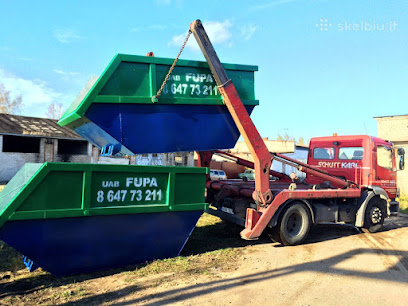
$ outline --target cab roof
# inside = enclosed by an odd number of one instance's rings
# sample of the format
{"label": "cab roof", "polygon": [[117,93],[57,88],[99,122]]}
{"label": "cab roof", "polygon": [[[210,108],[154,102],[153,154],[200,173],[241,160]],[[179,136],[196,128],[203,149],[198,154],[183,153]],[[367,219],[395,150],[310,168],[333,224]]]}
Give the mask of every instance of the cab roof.
{"label": "cab roof", "polygon": [[341,135],[339,136],[333,136],[315,137],[311,139],[310,144],[318,142],[327,142],[340,141],[338,142],[344,141],[348,141],[346,142],[353,141],[370,140],[375,143],[385,144],[386,143],[390,143],[390,142],[377,137],[366,135]]}

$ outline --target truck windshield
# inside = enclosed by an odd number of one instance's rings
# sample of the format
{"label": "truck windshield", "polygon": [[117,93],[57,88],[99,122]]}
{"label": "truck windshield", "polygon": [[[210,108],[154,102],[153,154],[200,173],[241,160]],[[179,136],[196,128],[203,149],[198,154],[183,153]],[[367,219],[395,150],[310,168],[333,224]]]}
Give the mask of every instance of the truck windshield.
{"label": "truck windshield", "polygon": [[344,160],[361,160],[363,157],[364,153],[364,149],[361,147],[341,147],[339,150],[339,159]]}
{"label": "truck windshield", "polygon": [[381,145],[377,147],[377,162],[378,166],[388,169],[392,169],[392,152],[390,148],[386,146]]}
{"label": "truck windshield", "polygon": [[314,148],[313,153],[313,158],[316,159],[333,159],[335,150],[334,148],[329,147],[327,148]]}

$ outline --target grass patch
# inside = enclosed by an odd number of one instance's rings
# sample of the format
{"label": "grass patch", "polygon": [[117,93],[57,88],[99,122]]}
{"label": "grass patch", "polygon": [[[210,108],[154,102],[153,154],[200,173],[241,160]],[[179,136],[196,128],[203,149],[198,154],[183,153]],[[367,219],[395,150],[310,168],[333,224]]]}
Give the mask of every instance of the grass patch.
{"label": "grass patch", "polygon": [[[21,254],[10,247],[2,241],[0,239],[0,272],[10,271],[14,272],[24,268],[25,267],[23,263],[22,262],[22,256]],[[0,192],[3,190],[6,185],[0,185]]]}
{"label": "grass patch", "polygon": [[67,291],[63,291],[61,295],[63,298],[68,299],[72,297],[73,293],[71,290],[65,290]]}
{"label": "grass patch", "polygon": [[228,248],[197,255],[185,256],[181,256],[174,258],[153,261],[135,270],[135,274],[139,277],[149,276],[155,274],[171,274],[175,275],[180,274],[188,275],[209,274],[213,271],[228,271],[234,266],[236,261],[234,258],[240,256],[241,250]]}
{"label": "grass patch", "polygon": [[213,251],[229,248],[244,247],[250,244],[259,243],[263,243],[263,239],[256,241],[249,242],[240,238],[240,233],[243,229],[243,228],[233,223],[225,221],[206,213],[204,213],[198,222],[190,238],[184,248],[181,254],[185,256],[200,254]]}
{"label": "grass patch", "polygon": [[18,252],[0,240],[0,272],[10,271],[14,272],[19,270],[25,268],[25,267],[22,260],[22,255]]}
{"label": "grass patch", "polygon": [[76,294],[80,296],[85,296],[86,294],[86,293],[85,289],[81,286],[79,286],[76,290]]}
{"label": "grass patch", "polygon": [[142,277],[157,274],[171,274],[175,277],[182,275],[188,275],[211,274],[216,271],[227,271],[236,267],[237,261],[242,251],[241,247],[248,243],[240,238],[239,233],[242,228],[233,224],[225,222],[218,218],[208,214],[204,213],[198,222],[192,234],[179,257],[153,261],[137,267],[134,273],[138,277]]}
{"label": "grass patch", "polygon": [[401,213],[408,214],[408,197],[404,196],[406,197],[401,197],[398,199],[400,203],[400,211]]}

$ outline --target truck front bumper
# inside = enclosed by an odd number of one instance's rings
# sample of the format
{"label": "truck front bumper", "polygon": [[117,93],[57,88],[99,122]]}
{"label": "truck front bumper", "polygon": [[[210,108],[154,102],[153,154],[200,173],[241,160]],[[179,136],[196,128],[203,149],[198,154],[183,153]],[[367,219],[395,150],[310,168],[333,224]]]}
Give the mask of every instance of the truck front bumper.
{"label": "truck front bumper", "polygon": [[389,215],[392,216],[398,216],[399,212],[399,206],[400,206],[398,201],[392,201],[392,199],[389,203]]}

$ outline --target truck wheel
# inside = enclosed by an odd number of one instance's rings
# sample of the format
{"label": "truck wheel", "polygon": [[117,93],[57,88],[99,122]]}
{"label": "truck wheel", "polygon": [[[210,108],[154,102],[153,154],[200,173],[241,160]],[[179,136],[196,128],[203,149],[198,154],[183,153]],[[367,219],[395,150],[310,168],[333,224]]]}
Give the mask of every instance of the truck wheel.
{"label": "truck wheel", "polygon": [[248,179],[247,177],[243,177],[242,179],[245,183],[246,181],[247,183]]}
{"label": "truck wheel", "polygon": [[301,244],[306,238],[309,232],[311,225],[311,220],[310,213],[308,209],[303,203],[295,202],[284,210],[280,216],[279,216],[277,228],[275,229],[279,231],[279,239],[282,244],[287,246]]}
{"label": "truck wheel", "polygon": [[380,230],[383,226],[384,221],[386,214],[386,208],[384,202],[380,198],[374,197],[376,198],[371,199],[366,208],[364,219],[364,228],[368,230],[370,233],[374,233]]}
{"label": "truck wheel", "polygon": [[280,231],[278,226],[274,226],[268,231],[268,235],[269,237],[273,242],[282,243],[280,236]]}

